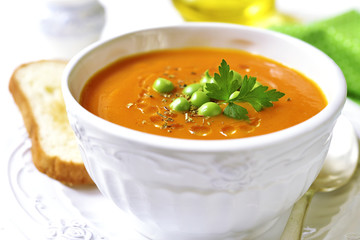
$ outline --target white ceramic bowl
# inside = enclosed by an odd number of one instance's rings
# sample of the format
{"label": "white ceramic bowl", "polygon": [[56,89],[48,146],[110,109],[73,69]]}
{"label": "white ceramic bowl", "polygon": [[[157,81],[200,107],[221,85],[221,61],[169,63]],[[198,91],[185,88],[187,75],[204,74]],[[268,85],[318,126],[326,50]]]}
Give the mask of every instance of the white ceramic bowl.
{"label": "white ceramic bowl", "polygon": [[[272,226],[280,216],[290,209],[297,199],[308,189],[320,170],[329,146],[332,130],[346,98],[346,85],[343,75],[335,63],[326,55],[308,44],[281,34],[265,30],[227,24],[212,24],[191,23],[183,25],[140,31],[120,36],[101,43],[97,43],[84,50],[71,60],[66,69],[62,86],[69,119],[79,141],[81,151],[87,170],[102,193],[114,201],[117,206],[129,214],[129,219],[133,219],[138,230],[152,239],[174,240],[179,239],[255,239]],[[302,123],[287,129],[266,135],[234,140],[185,140],[152,135],[125,128],[106,121],[88,112],[78,102],[80,94],[85,83],[94,73],[118,59],[132,54],[159,49],[188,47],[190,46],[209,46],[241,49],[273,59],[301,72],[318,83],[328,99],[328,106],[317,115]]]}

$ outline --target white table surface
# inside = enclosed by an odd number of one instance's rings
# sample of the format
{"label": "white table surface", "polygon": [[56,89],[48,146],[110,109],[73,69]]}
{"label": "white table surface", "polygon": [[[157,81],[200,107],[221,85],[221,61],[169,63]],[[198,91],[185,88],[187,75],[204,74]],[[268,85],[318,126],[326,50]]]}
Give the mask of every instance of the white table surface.
{"label": "white table surface", "polygon": [[[23,227],[16,223],[17,215],[13,208],[14,204],[13,199],[9,197],[8,187],[9,181],[6,162],[14,142],[13,131],[9,126],[21,126],[22,122],[17,109],[8,91],[8,82],[12,73],[17,66],[26,62],[43,59],[68,59],[85,45],[78,46],[76,40],[68,45],[57,48],[51,47],[53,43],[42,34],[38,27],[39,20],[42,16],[41,8],[46,0],[12,0],[2,2],[0,9],[0,92],[2,116],[0,122],[0,153],[1,157],[0,166],[0,239],[32,239],[21,233]],[[100,0],[106,10],[106,18],[107,22],[101,36],[102,40],[114,35],[144,28],[177,24],[184,22],[172,5],[170,0]],[[353,8],[360,10],[360,0],[354,0],[279,0],[277,3],[278,9],[303,21],[308,22],[337,14]],[[73,51],[68,52],[63,50],[72,48],[71,44],[78,47]]]}

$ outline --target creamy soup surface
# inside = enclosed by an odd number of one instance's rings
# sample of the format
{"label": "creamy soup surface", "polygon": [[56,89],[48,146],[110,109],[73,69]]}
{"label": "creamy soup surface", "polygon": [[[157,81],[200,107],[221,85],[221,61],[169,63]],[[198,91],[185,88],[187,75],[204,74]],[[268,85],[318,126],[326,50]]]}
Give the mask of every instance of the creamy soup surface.
{"label": "creamy soup surface", "polygon": [[[305,121],[320,112],[327,104],[324,94],[315,83],[298,72],[272,60],[243,51],[228,49],[206,48],[189,48],[187,49],[163,50],[136,55],[121,59],[101,70],[89,79],[82,92],[80,100],[80,104],[94,114],[102,118],[125,127],[144,132],[159,135],[178,138],[206,140],[240,138],[261,135],[281,130]],[[238,72],[242,76],[246,75],[256,77],[259,83],[284,93],[285,96],[274,102],[272,106],[257,112],[247,103],[239,104],[248,110],[249,121],[231,118],[222,114],[212,117],[205,117],[184,112],[172,111],[169,106],[173,99],[182,94],[183,88],[188,85],[199,82],[207,69],[212,77],[223,59],[228,63],[231,69]],[[160,94],[151,87],[158,77],[169,79],[174,85],[174,90],[168,94]],[[226,104],[219,105],[224,108]]]}

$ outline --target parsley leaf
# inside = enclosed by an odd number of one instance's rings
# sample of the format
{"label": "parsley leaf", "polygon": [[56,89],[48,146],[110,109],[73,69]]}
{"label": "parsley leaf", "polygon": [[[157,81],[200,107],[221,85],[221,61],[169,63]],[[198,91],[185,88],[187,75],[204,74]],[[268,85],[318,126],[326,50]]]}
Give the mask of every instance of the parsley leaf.
{"label": "parsley leaf", "polygon": [[230,95],[240,87],[240,81],[236,78],[234,78],[234,71],[230,70],[230,66],[227,64],[225,60],[222,60],[221,64],[219,67],[219,74],[217,73],[214,74],[214,81],[216,82],[210,83],[206,83],[206,85],[207,95],[211,98],[218,100],[227,101],[230,97]]}
{"label": "parsley leaf", "polygon": [[236,98],[232,99],[233,102],[247,102],[251,104],[253,108],[257,111],[261,111],[263,108],[268,107],[272,107],[273,103],[271,102],[277,101],[286,94],[283,93],[278,91],[274,89],[267,91],[268,87],[266,86],[260,85],[254,88],[254,86],[256,82],[256,78],[254,77],[249,77],[245,76],[243,80],[243,83],[240,89],[240,93],[239,94]]}
{"label": "parsley leaf", "polygon": [[242,78],[238,73],[230,70],[230,66],[223,59],[219,68],[219,73],[214,73],[214,82],[207,83],[205,88],[209,97],[216,100],[228,103],[227,107],[223,110],[225,115],[232,118],[244,120],[248,120],[248,111],[243,107],[236,104],[235,102],[248,102],[257,112],[267,107],[272,107],[274,102],[278,100],[285,95],[285,94],[274,89],[268,90],[268,87],[260,84],[256,81],[256,77],[249,77],[246,75]]}
{"label": "parsley leaf", "polygon": [[232,102],[229,102],[228,106],[224,109],[224,114],[229,117],[237,119],[245,120],[249,120],[249,117],[247,116],[248,112],[246,108],[240,106]]}

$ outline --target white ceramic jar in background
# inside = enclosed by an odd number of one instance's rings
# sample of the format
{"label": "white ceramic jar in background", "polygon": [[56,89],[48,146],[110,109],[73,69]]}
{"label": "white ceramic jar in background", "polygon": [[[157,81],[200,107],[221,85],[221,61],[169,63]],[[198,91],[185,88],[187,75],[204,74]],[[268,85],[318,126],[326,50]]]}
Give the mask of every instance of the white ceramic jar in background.
{"label": "white ceramic jar in background", "polygon": [[[309,187],[319,172],[329,147],[332,129],[340,113],[346,98],[346,86],[344,78],[340,70],[330,58],[315,48],[291,37],[265,30],[227,24],[217,24],[191,23],[183,25],[145,30],[124,35],[90,46],[71,60],[66,69],[62,86],[69,119],[79,141],[83,158],[90,175],[102,193],[114,201],[116,205],[127,213],[137,229],[146,236],[152,239],[167,240],[188,239],[255,239],[274,225],[279,218],[284,214]],[[230,140],[188,140],[157,136],[128,129],[106,121],[86,111],[78,102],[82,87],[94,73],[120,58],[133,54],[159,49],[193,47],[222,47],[240,49],[265,56],[297,70],[314,80],[320,87],[328,100],[328,106],[318,114],[305,122],[284,130],[261,136]]]}
{"label": "white ceramic jar in background", "polygon": [[42,0],[37,3],[40,10],[37,11],[40,16],[35,16],[40,19],[38,21],[39,29],[45,38],[46,47],[53,52],[53,57],[69,59],[85,47],[99,39],[105,25],[105,8],[96,0]]}

